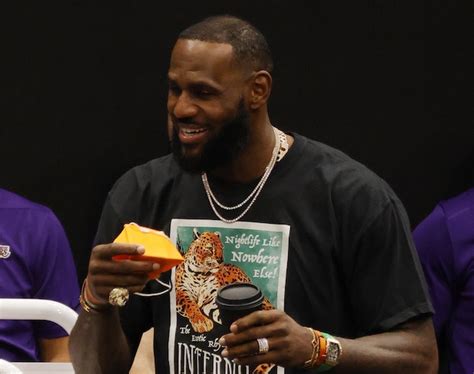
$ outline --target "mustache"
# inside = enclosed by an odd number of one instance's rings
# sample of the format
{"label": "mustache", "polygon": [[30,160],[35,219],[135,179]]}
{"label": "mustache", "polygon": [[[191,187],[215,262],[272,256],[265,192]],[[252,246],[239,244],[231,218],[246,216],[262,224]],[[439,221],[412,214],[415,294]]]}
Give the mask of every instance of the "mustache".
{"label": "mustache", "polygon": [[187,125],[200,125],[200,124],[196,122],[193,118],[189,117],[190,118],[181,118],[178,120],[179,119],[172,117],[174,116],[170,116],[171,121],[174,126]]}

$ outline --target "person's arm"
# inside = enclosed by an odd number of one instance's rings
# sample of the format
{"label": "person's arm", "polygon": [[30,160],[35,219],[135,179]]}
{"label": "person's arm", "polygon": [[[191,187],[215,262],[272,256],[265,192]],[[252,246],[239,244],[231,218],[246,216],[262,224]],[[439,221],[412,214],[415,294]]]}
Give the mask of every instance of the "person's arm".
{"label": "person's arm", "polygon": [[77,374],[85,373],[89,374],[98,373],[104,374],[109,373],[128,373],[133,359],[126,335],[122,329],[118,311],[118,307],[112,307],[108,302],[108,296],[111,290],[116,287],[126,288],[131,294],[142,290],[148,280],[147,274],[158,269],[158,265],[143,261],[134,261],[130,260],[116,261],[111,258],[115,255],[122,254],[138,255],[143,253],[144,248],[136,245],[116,244],[98,245],[93,249],[90,261],[85,292],[92,295],[95,310],[82,310],[76,323],[71,333],[69,349],[74,369]]}
{"label": "person's arm", "polygon": [[69,337],[68,336],[64,337],[49,339],[40,339],[39,344],[40,352],[42,361],[47,362],[70,362],[70,358],[68,348]]}
{"label": "person's arm", "polygon": [[340,363],[336,368],[335,372],[342,373],[348,372],[355,373],[419,373],[437,373],[438,365],[438,358],[437,349],[431,317],[425,317],[404,323],[392,330],[384,333],[368,336],[353,340],[345,339],[340,339],[344,353],[341,357]]}
{"label": "person's arm", "polygon": [[154,349],[153,345],[154,335],[154,328],[152,328],[144,333],[141,340],[130,371],[130,374],[136,374],[155,373]]}
{"label": "person's arm", "polygon": [[417,227],[414,232],[414,239],[422,262],[436,314],[433,318],[440,354],[440,364],[443,369],[449,366],[450,373],[471,373],[474,369],[474,356],[469,352],[474,352],[474,335],[471,330],[474,325],[474,314],[471,307],[474,303],[474,253],[472,243],[473,236],[472,225],[474,221],[467,201],[461,198],[456,198],[440,203]]}
{"label": "person's arm", "polygon": [[[29,262],[29,271],[33,280],[31,298],[36,299],[52,300],[60,303],[74,310],[78,310],[79,298],[79,291],[75,265],[68,239],[60,221],[50,209],[39,209],[30,218],[34,220],[31,226],[35,228],[31,239],[34,244],[30,256],[26,256],[25,261]],[[45,320],[33,321],[34,333],[40,359],[45,362],[69,362],[68,342],[69,337],[62,327],[55,323]]]}
{"label": "person's arm", "polygon": [[431,214],[422,221],[416,228],[413,233],[414,240],[429,288],[432,302],[436,313],[433,317],[434,328],[438,339],[445,339],[446,328],[449,324],[449,320],[453,313],[453,308],[455,305],[456,277],[454,261],[455,252],[453,248],[452,243],[446,222],[446,217],[442,207],[438,205]]}
{"label": "person's arm", "polygon": [[[347,290],[347,301],[350,306],[354,340],[335,336],[342,346],[342,354],[333,372],[349,373],[435,373],[438,366],[437,348],[431,317],[432,312],[421,269],[411,238],[409,226],[405,211],[396,198],[381,206],[376,204],[377,209],[364,209],[363,201],[357,198],[349,205],[360,204],[356,209],[351,209],[342,225],[341,245],[335,253],[340,270],[341,280]],[[308,327],[330,334],[334,332],[324,330],[326,321],[315,321],[313,326],[302,326],[281,310],[256,312],[237,321],[231,328],[231,333],[224,336],[220,343],[227,347],[222,351],[223,356],[243,364],[273,363],[286,367],[302,367],[313,355],[313,334]],[[258,351],[258,338],[267,338],[269,345],[269,353],[256,355]],[[374,198],[370,197],[369,202],[373,204]]]}
{"label": "person's arm", "polygon": [[71,359],[74,369],[77,374],[86,373],[94,374],[117,373],[128,373],[132,360],[127,341],[120,324],[118,311],[116,307],[99,312],[89,312],[82,311],[71,334],[69,348]]}
{"label": "person's arm", "polygon": [[[341,343],[342,351],[338,365],[334,367],[333,372],[342,373],[384,373],[388,374],[395,373],[437,373],[438,359],[433,327],[430,317],[421,317],[404,323],[389,331],[355,339],[336,338]],[[311,358],[313,337],[309,329],[298,324],[282,311],[272,310],[253,313],[235,322],[231,327],[231,333],[222,337],[220,343],[226,347],[221,355],[230,359],[236,359],[239,364],[246,364],[253,365],[263,363],[273,363],[286,367],[303,367],[304,363]],[[265,354],[258,354],[258,347],[257,338],[267,337],[269,345],[269,351]]]}

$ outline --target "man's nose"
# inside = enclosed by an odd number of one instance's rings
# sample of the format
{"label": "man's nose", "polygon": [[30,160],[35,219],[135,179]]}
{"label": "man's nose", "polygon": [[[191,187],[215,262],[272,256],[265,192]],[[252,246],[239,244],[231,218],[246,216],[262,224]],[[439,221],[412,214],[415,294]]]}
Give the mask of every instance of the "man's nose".
{"label": "man's nose", "polygon": [[173,113],[175,117],[180,119],[192,117],[197,114],[198,109],[193,101],[186,92],[182,92],[176,99],[173,109]]}

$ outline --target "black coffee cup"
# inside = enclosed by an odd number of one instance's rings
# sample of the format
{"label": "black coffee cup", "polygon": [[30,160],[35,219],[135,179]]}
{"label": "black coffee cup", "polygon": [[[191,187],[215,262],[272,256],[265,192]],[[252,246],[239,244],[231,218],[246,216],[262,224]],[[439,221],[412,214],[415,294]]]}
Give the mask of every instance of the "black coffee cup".
{"label": "black coffee cup", "polygon": [[216,298],[216,303],[219,309],[221,321],[224,326],[229,327],[236,320],[255,311],[261,310],[264,297],[258,286],[250,283],[241,283],[237,282],[222,287],[218,290]]}

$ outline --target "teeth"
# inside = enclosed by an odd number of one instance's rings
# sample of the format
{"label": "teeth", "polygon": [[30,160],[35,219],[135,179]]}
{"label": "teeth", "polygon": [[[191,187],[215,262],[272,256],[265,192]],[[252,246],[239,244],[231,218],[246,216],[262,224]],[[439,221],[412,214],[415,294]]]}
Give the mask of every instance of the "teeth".
{"label": "teeth", "polygon": [[205,129],[182,129],[183,132],[187,135],[197,134],[205,131]]}

